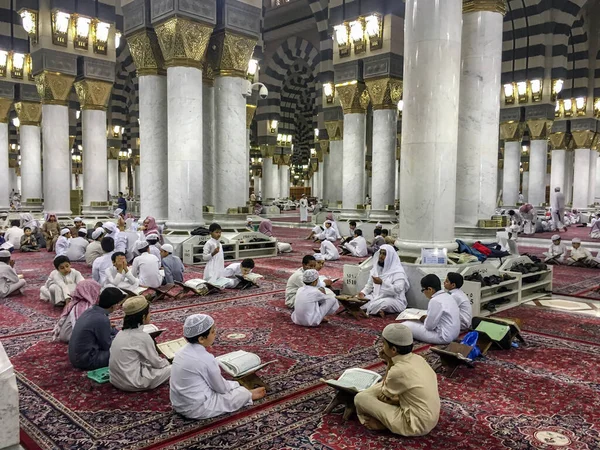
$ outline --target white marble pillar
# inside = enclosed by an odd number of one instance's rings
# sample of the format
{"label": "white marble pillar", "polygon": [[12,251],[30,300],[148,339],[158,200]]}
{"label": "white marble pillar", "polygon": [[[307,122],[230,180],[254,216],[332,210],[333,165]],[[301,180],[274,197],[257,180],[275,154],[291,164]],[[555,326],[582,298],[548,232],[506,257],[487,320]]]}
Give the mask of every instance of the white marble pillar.
{"label": "white marble pillar", "polygon": [[13,190],[16,192],[22,192],[21,189],[20,182],[20,178],[17,174],[17,169],[9,167],[9,195]]}
{"label": "white marble pillar", "polygon": [[573,191],[573,208],[588,208],[589,177],[590,171],[589,167],[590,161],[590,154],[591,150],[586,148],[577,148],[574,152],[574,168]]}
{"label": "white marble pillar", "polygon": [[548,147],[547,140],[532,140],[530,146],[529,177],[527,202],[535,206],[545,203],[546,195],[546,182],[547,160],[547,151]]}
{"label": "white marble pillar", "polygon": [[550,188],[551,196],[557,186],[561,188],[561,192],[565,193],[565,189],[566,183],[565,184],[566,164],[566,155],[567,151],[564,149],[553,149],[551,153],[551,177]]}
{"label": "white marble pillar", "polygon": [[84,109],[82,112],[82,143],[84,151],[82,157],[83,172],[84,176],[83,185],[83,214],[93,214],[95,210],[90,207],[91,202],[107,202],[108,180],[108,168],[106,162],[107,158],[106,111],[94,109]]}
{"label": "white marble pillar", "polygon": [[[108,183],[108,190],[112,196],[117,196],[119,191],[119,178],[118,180],[119,174],[119,163],[117,159],[110,159],[107,161]],[[138,166],[138,172],[140,171]]]}
{"label": "white marble pillar", "polygon": [[521,192],[526,203],[530,201],[528,200],[529,196],[530,174],[530,170],[522,173],[522,179],[521,184],[522,188]]}
{"label": "white marble pillar", "polygon": [[502,36],[503,16],[500,12],[482,11],[474,11],[463,14],[461,69],[456,188],[456,224],[464,226],[476,226],[479,219],[488,219],[495,213],[496,199],[498,138],[499,132],[499,104],[502,49]]}
{"label": "white marble pillar", "polygon": [[397,125],[398,113],[396,108],[392,109],[383,109],[373,110],[373,140],[372,173],[376,175],[372,177],[372,187],[371,194],[373,210],[381,211],[385,210],[385,205],[394,205],[395,197],[396,163],[395,163],[397,134]]}
{"label": "white marble pillar", "polygon": [[568,205],[573,203],[573,191],[574,173],[574,169],[575,151],[568,151],[566,156],[565,173],[565,200],[566,204]]}
{"label": "white marble pillar", "polygon": [[322,171],[323,171],[321,189],[321,197],[325,205],[331,200],[330,195],[330,187],[329,189],[330,183],[331,171],[329,170],[330,166],[330,156],[328,152],[324,152],[323,156]]}
{"label": "white marble pillar", "polygon": [[140,154],[140,211],[141,217],[152,216],[161,221],[166,220],[168,215],[168,179],[169,175],[168,158],[167,111],[167,80],[165,76],[157,75],[144,75],[139,77]]}
{"label": "white marble pillar", "polygon": [[283,164],[279,166],[279,194],[280,198],[288,198],[290,190],[289,188],[290,182],[289,183],[290,171],[290,167]]}
{"label": "white marble pillar", "polygon": [[124,193],[122,194],[127,195],[128,191],[127,189],[128,187],[128,180],[127,171],[119,171],[119,191]]}
{"label": "white marble pillar", "polygon": [[[342,192],[344,188],[342,178],[343,178],[342,167],[344,165],[343,140],[339,140],[337,141],[330,141],[329,165],[327,174],[328,184],[328,189],[329,205],[337,208],[337,203],[343,200]],[[364,161],[363,163],[362,169],[364,174]]]}
{"label": "white marble pillar", "polygon": [[518,200],[520,176],[520,157],[522,149],[520,141],[505,141],[504,159],[503,180],[503,196],[502,198],[504,206],[515,206]]}
{"label": "white marble pillar", "polygon": [[595,203],[596,181],[596,171],[598,160],[598,152],[594,150],[591,150],[590,155],[589,178],[588,201],[588,205],[591,205]]}
{"label": "white marble pillar", "polygon": [[9,157],[8,152],[9,148],[8,133],[8,122],[0,122],[0,210],[8,211],[10,208],[10,197],[11,191],[9,169]]}
{"label": "white marble pillar", "polygon": [[366,114],[362,113],[348,113],[344,115],[343,144],[343,161],[341,165],[342,179],[342,197],[343,209],[355,210],[358,204],[364,204],[364,194],[366,173],[365,169],[366,131]]}
{"label": "white marble pillar", "polygon": [[401,189],[399,224],[401,251],[419,254],[422,247],[440,247],[455,248],[454,235],[456,191],[456,171],[462,18],[462,0],[407,0],[405,17],[403,119],[401,173],[400,181]]}
{"label": "white marble pillar", "polygon": [[397,160],[395,162],[395,168],[396,172],[395,177],[395,200],[400,198],[400,171],[401,167],[400,162],[401,161]]}
{"label": "white marble pillar", "polygon": [[319,188],[318,192],[316,196],[319,200],[323,198],[324,178],[324,169],[320,168],[320,169],[317,174],[318,174],[318,184]]}
{"label": "white marble pillar", "polygon": [[70,204],[71,160],[71,154],[69,150],[69,129],[68,106],[54,104],[42,104],[42,126],[44,177],[44,210],[62,216],[71,216]]}
{"label": "white marble pillar", "polygon": [[239,77],[217,76],[214,83],[215,133],[215,148],[216,154],[215,177],[216,182],[215,197],[215,213],[225,214],[229,208],[245,207],[248,196],[246,189],[248,176],[248,167],[246,143],[246,98],[242,95],[245,91],[245,80]]}
{"label": "white marble pillar", "polygon": [[257,175],[254,175],[253,178],[253,189],[255,196],[258,196],[259,192],[262,192],[261,187],[261,177]]}
{"label": "white marble pillar", "polygon": [[140,167],[138,164],[136,167],[135,165],[134,176],[134,196],[139,196],[140,194]]}
{"label": "white marble pillar", "polygon": [[41,142],[40,127],[37,125],[27,125],[21,124],[20,129],[21,160],[22,194],[22,202],[26,203],[28,199],[42,199],[42,178],[41,155]]}
{"label": "white marble pillar", "polygon": [[263,157],[262,182],[262,197],[265,202],[268,199],[276,199],[279,195],[279,179],[278,166],[273,163],[273,157]]}
{"label": "white marble pillar", "polygon": [[246,185],[245,190],[246,200],[249,200],[250,190],[250,178],[251,174],[250,167],[250,134],[251,132],[249,128],[246,131],[246,148],[245,171],[245,177]]}
{"label": "white marble pillar", "polygon": [[596,177],[595,175],[596,183],[596,187],[595,196],[596,202],[600,202],[600,163],[597,163],[596,170]]}
{"label": "white marble pillar", "polygon": [[214,113],[215,109],[214,98],[214,88],[211,81],[210,85],[204,82],[203,87],[202,105],[203,113],[203,120],[202,124],[203,128],[203,204],[214,206],[214,199],[215,181],[214,174],[216,162],[215,143],[215,118]]}

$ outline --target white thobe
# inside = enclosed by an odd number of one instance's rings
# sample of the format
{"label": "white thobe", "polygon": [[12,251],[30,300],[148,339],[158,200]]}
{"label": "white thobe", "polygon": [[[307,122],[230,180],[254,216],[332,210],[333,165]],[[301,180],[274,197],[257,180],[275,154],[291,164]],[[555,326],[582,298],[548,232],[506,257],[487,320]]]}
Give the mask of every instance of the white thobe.
{"label": "white thobe", "polygon": [[[223,249],[221,243],[215,239],[211,237],[204,246],[203,251],[203,260],[207,262],[204,272],[203,277],[206,281],[223,277],[224,269],[224,258]],[[213,256],[212,253],[218,246],[220,250],[217,254]]]}
{"label": "white thobe", "polygon": [[370,301],[362,307],[368,314],[373,315],[377,314],[381,311],[388,313],[399,313],[405,310],[407,306],[407,302],[405,293],[406,289],[406,279],[400,274],[395,274],[382,280],[382,284],[379,285],[374,283],[370,275],[367,283],[361,292],[366,296]]}
{"label": "white thobe", "polygon": [[151,245],[149,246],[150,252],[150,254],[154,255],[160,262],[162,259],[162,255],[161,257],[160,250],[155,246],[157,245]]}
{"label": "white thobe", "polygon": [[225,287],[230,288],[235,288],[241,282],[236,276],[242,276],[241,263],[233,263],[224,268],[223,277],[228,278],[230,283]]}
{"label": "white thobe", "polygon": [[448,344],[458,337],[460,333],[460,312],[457,304],[450,294],[440,290],[435,293],[430,300],[427,311],[427,316],[424,323],[417,321],[407,320],[402,323],[411,329],[414,339],[423,342],[433,344]]}
{"label": "white thobe", "polygon": [[472,306],[470,301],[466,294],[462,290],[457,288],[448,292],[456,302],[458,307],[459,307],[460,317],[461,330],[466,330],[470,328],[472,321]]}
{"label": "white thobe", "polygon": [[24,288],[26,284],[25,280],[19,278],[15,270],[7,264],[3,262],[0,262],[0,298],[4,298],[16,291],[16,290]]}
{"label": "white thobe", "polygon": [[95,260],[100,257],[104,255],[104,251],[102,249],[100,241],[95,241],[90,243],[86,249],[85,260],[87,265],[92,266]]}
{"label": "white thobe", "polygon": [[576,262],[580,262],[585,263],[591,265],[597,265],[600,261],[594,258],[591,252],[586,248],[580,245],[578,249],[572,247],[570,250],[570,256],[567,261],[571,263]]}
{"label": "white thobe", "polygon": [[562,264],[566,258],[567,246],[562,242],[558,245],[551,244],[547,252],[543,253],[547,260],[556,257],[558,255],[562,255],[554,259]]}
{"label": "white thobe", "polygon": [[297,292],[301,287],[305,286],[303,279],[304,268],[299,268],[291,275],[287,282],[286,287],[285,298],[286,296],[285,302],[286,306],[290,308],[294,308]]}
{"label": "white thobe", "polygon": [[160,261],[153,255],[151,253],[145,252],[134,260],[131,271],[133,276],[137,278],[141,286],[153,288],[157,288],[161,286],[163,281],[163,277],[160,273]]}
{"label": "white thobe", "polygon": [[70,239],[68,239],[64,236],[60,236],[57,240],[55,246],[56,257],[57,256],[66,256],[70,245]]}
{"label": "white thobe", "polygon": [[323,241],[327,240],[331,242],[335,242],[337,239],[336,233],[335,229],[331,226],[328,228],[326,228],[320,233],[316,236],[319,240]]}
{"label": "white thobe", "polygon": [[300,222],[304,222],[308,221],[308,201],[304,198],[302,198],[299,203],[300,215]]}
{"label": "white thobe", "polygon": [[339,306],[338,302],[335,298],[321,292],[316,286],[305,285],[297,290],[295,302],[295,307],[291,317],[292,321],[298,325],[313,327],[319,325],[325,316],[333,314],[338,310]]}
{"label": "white thobe", "polygon": [[590,237],[595,239],[600,238],[600,219],[597,219],[592,225],[590,232]]}
{"label": "white thobe", "polygon": [[189,343],[176,353],[172,365],[170,384],[170,399],[174,410],[185,417],[192,419],[207,419],[238,410],[242,407],[252,405],[252,395],[250,391],[243,387],[237,382],[224,379],[214,356],[207,351],[203,345]]}
{"label": "white thobe", "polygon": [[126,391],[140,391],[154,389],[170,378],[171,367],[168,361],[158,355],[154,341],[150,335],[142,330],[141,326],[134,329],[128,329],[119,331],[112,342],[110,349],[109,370],[111,384],[119,389]]}
{"label": "white thobe", "polygon": [[565,195],[561,192],[554,192],[551,196],[551,207],[552,211],[551,213],[555,228],[558,229],[564,228],[563,220],[564,216],[565,202]]}
{"label": "white thobe", "polygon": [[331,260],[338,260],[340,257],[339,252],[335,246],[330,242],[330,241],[326,240],[321,242],[320,252],[324,259],[328,261]]}
{"label": "white thobe", "polygon": [[87,239],[78,236],[78,237],[72,239],[66,253],[67,256],[71,262],[78,261],[84,261],[86,256],[86,250],[89,245],[89,243]]}
{"label": "white thobe", "polygon": [[368,254],[368,249],[366,240],[363,236],[359,236],[347,243],[343,245],[345,249],[351,252],[352,256],[359,257],[366,257]]}
{"label": "white thobe", "polygon": [[15,250],[20,250],[20,242],[21,238],[24,234],[24,230],[18,227],[13,226],[7,229],[4,236],[6,242],[12,244]]}
{"label": "white thobe", "polygon": [[52,305],[63,304],[69,299],[75,290],[78,283],[84,280],[84,278],[78,270],[71,269],[70,273],[64,277],[58,270],[53,270],[50,274],[45,285],[40,288],[40,299],[51,302]]}
{"label": "white thobe", "polygon": [[131,270],[129,270],[125,273],[118,272],[116,267],[115,266],[107,268],[105,272],[105,281],[102,286],[102,290],[103,290],[109,287],[113,287],[127,290],[136,292],[135,291],[139,286],[139,280],[133,275]]}
{"label": "white thobe", "polygon": [[92,278],[102,286],[104,285],[105,281],[106,273],[106,269],[107,269],[113,266],[112,257],[113,251],[108,253],[104,253],[103,256],[96,258],[92,265]]}

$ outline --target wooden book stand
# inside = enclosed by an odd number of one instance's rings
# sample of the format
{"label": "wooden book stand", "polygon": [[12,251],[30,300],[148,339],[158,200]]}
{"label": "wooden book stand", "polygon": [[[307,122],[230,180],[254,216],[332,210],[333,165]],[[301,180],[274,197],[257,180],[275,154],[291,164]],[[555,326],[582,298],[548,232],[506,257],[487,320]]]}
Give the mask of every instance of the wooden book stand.
{"label": "wooden book stand", "polygon": [[157,301],[163,299],[163,297],[168,297],[174,299],[179,297],[179,294],[173,294],[170,292],[177,284],[171,283],[155,288],[147,288],[155,293],[155,297],[152,301]]}
{"label": "wooden book stand", "polygon": [[368,318],[368,314],[363,310],[361,308],[364,304],[368,302],[369,300],[359,298],[346,295],[340,295],[335,297],[344,308],[335,314],[338,315],[345,312],[351,315],[358,320],[361,318]]}
{"label": "wooden book stand", "polygon": [[464,365],[470,368],[474,367],[471,359],[466,358],[474,347],[454,342],[453,342],[448,345],[441,347],[433,347],[430,349],[440,357],[441,363],[448,378],[452,377],[459,366]]}

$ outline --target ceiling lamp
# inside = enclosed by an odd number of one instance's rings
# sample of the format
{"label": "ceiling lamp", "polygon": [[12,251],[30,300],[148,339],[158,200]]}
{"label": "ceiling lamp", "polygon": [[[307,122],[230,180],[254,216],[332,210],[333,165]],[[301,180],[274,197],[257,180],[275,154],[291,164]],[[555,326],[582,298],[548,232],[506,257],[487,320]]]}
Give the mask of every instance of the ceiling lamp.
{"label": "ceiling lamp", "polygon": [[370,50],[380,49],[382,47],[383,25],[382,17],[378,14],[373,14],[365,17],[365,31],[370,43]]}
{"label": "ceiling lamp", "polygon": [[93,49],[94,53],[106,55],[108,46],[108,39],[111,25],[109,23],[97,21],[94,21],[93,32]]}
{"label": "ceiling lamp", "polygon": [[513,83],[505,83],[503,87],[504,94],[505,100],[505,104],[514,104],[515,102],[514,87]]}
{"label": "ceiling lamp", "polygon": [[336,42],[338,46],[339,56],[341,57],[350,56],[350,48],[348,27],[344,24],[334,26],[334,37]]}
{"label": "ceiling lamp", "polygon": [[354,48],[354,53],[358,54],[362,53],[366,51],[366,46],[364,28],[364,20],[360,18],[356,20],[349,23],[350,37],[352,41]]}
{"label": "ceiling lamp", "polygon": [[19,12],[22,19],[22,23],[24,30],[28,33],[31,43],[37,43],[38,39],[38,24],[37,26],[38,18],[38,12],[28,9],[23,9]]}
{"label": "ceiling lamp", "polygon": [[52,14],[52,40],[53,44],[65,47],[67,47],[68,35],[68,31],[70,19],[70,14],[64,12],[58,11],[54,11]]}
{"label": "ceiling lamp", "polygon": [[532,98],[532,102],[538,102],[542,100],[543,83],[541,79],[535,79],[530,82]]}
{"label": "ceiling lamp", "polygon": [[74,46],[76,49],[87,50],[88,48],[91,19],[86,17],[78,16],[74,17],[75,27],[74,42]]}
{"label": "ceiling lamp", "polygon": [[11,77],[16,78],[23,79],[23,71],[25,63],[25,55],[21,53],[12,53]]}

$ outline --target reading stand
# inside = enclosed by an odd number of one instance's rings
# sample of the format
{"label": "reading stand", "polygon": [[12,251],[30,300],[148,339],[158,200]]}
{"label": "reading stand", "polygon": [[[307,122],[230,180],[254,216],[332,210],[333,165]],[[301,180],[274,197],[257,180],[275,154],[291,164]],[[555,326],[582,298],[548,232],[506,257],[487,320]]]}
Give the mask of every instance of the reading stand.
{"label": "reading stand", "polygon": [[253,372],[247,374],[240,377],[234,377],[232,378],[242,386],[249,390],[254,389],[258,387],[264,387],[267,391],[271,387],[263,381],[256,373],[257,372]]}
{"label": "reading stand", "polygon": [[195,289],[180,282],[176,281],[175,280],[175,285],[176,285],[182,288],[184,290],[179,294],[182,296],[190,292],[198,296],[204,296],[208,294],[209,293],[207,288],[202,290],[200,289]]}
{"label": "reading stand", "polygon": [[338,405],[344,405],[343,420],[345,421],[349,420],[352,415],[357,411],[354,404],[354,399],[357,393],[353,391],[343,389],[339,387],[335,387],[337,390],[336,394],[323,412],[323,414],[328,414],[332,412]]}
{"label": "reading stand", "polygon": [[443,347],[433,347],[430,349],[440,357],[440,358],[443,369],[448,378],[452,377],[459,366],[464,365],[470,368],[474,367],[472,360],[467,358],[473,347],[455,342],[453,342],[448,345]]}
{"label": "reading stand", "polygon": [[346,312],[351,315],[358,320],[361,318],[369,318],[365,311],[361,309],[361,305],[362,306],[369,301],[367,300],[360,299],[356,297],[345,295],[340,295],[335,297],[344,308],[335,314],[338,315]]}
{"label": "reading stand", "polygon": [[164,296],[175,299],[179,297],[179,294],[173,294],[169,292],[176,286],[174,283],[170,283],[159,287],[157,288],[147,288],[156,294],[153,300],[153,301],[157,301],[162,299]]}

